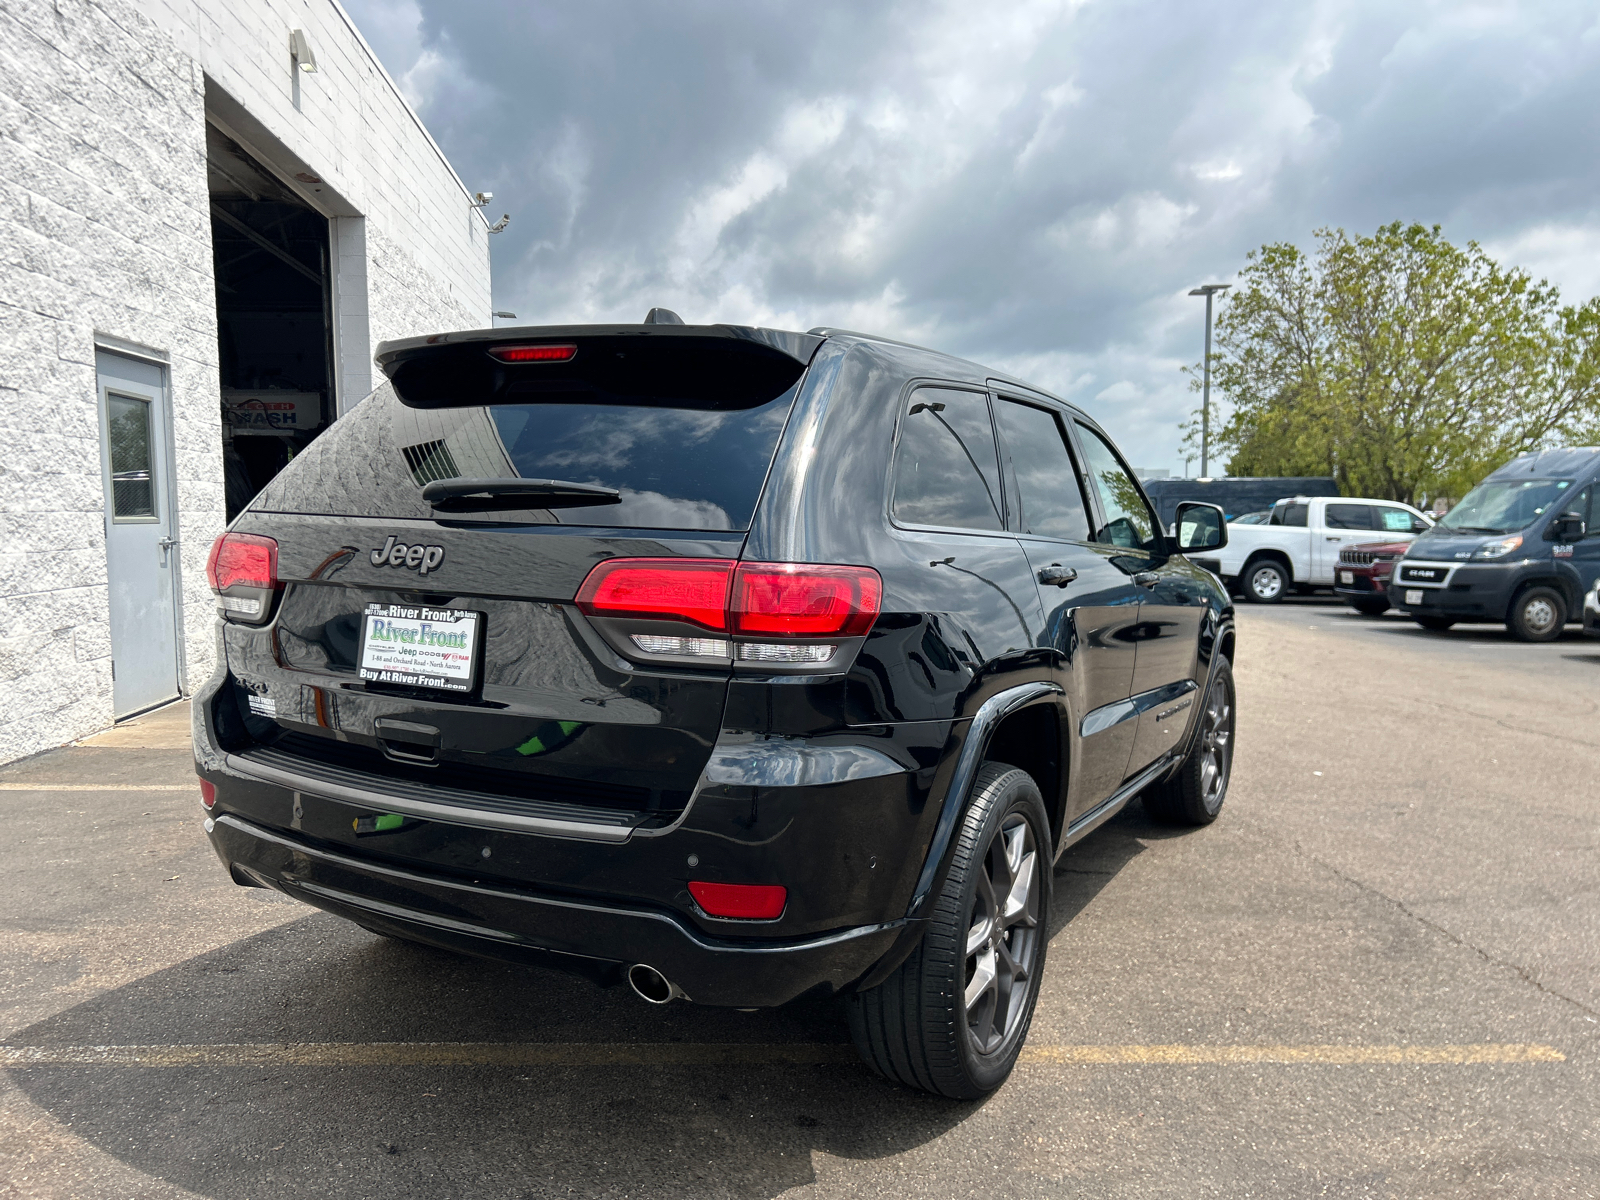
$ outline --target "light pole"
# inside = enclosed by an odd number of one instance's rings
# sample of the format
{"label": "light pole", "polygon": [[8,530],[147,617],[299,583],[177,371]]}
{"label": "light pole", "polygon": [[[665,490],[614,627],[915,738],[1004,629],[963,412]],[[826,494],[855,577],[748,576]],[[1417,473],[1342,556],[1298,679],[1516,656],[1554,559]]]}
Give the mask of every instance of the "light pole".
{"label": "light pole", "polygon": [[1205,351],[1203,363],[1203,402],[1202,407],[1201,478],[1209,477],[1209,412],[1210,360],[1212,336],[1213,295],[1228,288],[1230,284],[1208,284],[1191,290],[1188,295],[1205,297],[1206,306],[1205,325]]}

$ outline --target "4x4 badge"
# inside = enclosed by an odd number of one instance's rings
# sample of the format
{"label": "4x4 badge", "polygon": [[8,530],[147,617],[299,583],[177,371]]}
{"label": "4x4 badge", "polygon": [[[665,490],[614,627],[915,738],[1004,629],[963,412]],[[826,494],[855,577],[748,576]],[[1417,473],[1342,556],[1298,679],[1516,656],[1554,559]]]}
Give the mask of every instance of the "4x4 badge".
{"label": "4x4 badge", "polygon": [[383,547],[371,551],[369,557],[374,566],[386,565],[414,569],[424,576],[439,566],[445,557],[444,547],[437,545],[409,545],[398,542],[394,535],[390,535]]}

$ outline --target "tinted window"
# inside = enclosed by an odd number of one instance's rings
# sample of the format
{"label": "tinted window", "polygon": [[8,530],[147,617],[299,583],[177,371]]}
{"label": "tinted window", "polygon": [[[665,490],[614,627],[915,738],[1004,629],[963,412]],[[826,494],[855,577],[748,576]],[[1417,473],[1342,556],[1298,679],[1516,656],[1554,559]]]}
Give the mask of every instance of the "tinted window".
{"label": "tinted window", "polygon": [[1095,533],[1094,541],[1130,548],[1155,549],[1156,521],[1132,476],[1122,465],[1110,445],[1094,430],[1079,423],[1078,428],[1089,475],[1099,497],[1106,523]]}
{"label": "tinted window", "polygon": [[747,528],[794,396],[794,389],[754,407],[715,410],[656,404],[525,403],[428,409],[403,406],[386,384],[303,451],[264,489],[253,506],[256,510],[389,517],[432,517],[433,509],[420,495],[424,483],[445,479],[535,478],[601,485],[621,490],[621,503],[580,507],[497,510],[472,517],[484,521],[650,528],[730,530]]}
{"label": "tinted window", "polygon": [[1277,506],[1272,509],[1268,524],[1295,527],[1306,527],[1308,523],[1308,506],[1304,504],[1296,504],[1292,503]]}
{"label": "tinted window", "polygon": [[1046,410],[1004,399],[997,404],[996,414],[1019,487],[1020,532],[1063,539],[1082,540],[1089,538],[1089,521],[1077,473],[1058,417]]}
{"label": "tinted window", "polygon": [[998,460],[986,394],[948,389],[920,388],[909,397],[895,452],[893,515],[901,523],[952,528],[1002,530]]}
{"label": "tinted window", "polygon": [[1369,530],[1376,528],[1371,508],[1367,505],[1345,504],[1331,504],[1326,505],[1325,516],[1326,527],[1332,529]]}

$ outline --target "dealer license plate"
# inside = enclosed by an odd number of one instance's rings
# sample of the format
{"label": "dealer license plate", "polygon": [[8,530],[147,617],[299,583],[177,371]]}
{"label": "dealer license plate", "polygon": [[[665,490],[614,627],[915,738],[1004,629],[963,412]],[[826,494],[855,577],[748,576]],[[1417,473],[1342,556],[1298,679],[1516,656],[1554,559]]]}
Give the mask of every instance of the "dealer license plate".
{"label": "dealer license plate", "polygon": [[358,666],[360,679],[374,682],[469,693],[475,685],[481,638],[482,613],[470,611],[370,603],[364,611]]}
{"label": "dealer license plate", "polygon": [[1347,585],[1353,584],[1353,572],[1349,571],[1339,571],[1340,583]]}
{"label": "dealer license plate", "polygon": [[1424,593],[1422,589],[1407,589],[1405,592],[1405,604],[1410,605],[1422,605]]}

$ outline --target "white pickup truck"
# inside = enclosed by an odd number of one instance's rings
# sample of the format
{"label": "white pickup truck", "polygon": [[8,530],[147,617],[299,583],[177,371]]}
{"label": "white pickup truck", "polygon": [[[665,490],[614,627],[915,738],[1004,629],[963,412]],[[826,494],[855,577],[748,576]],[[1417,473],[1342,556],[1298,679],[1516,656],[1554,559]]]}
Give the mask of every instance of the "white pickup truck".
{"label": "white pickup truck", "polygon": [[1433,520],[1414,508],[1397,502],[1357,498],[1300,497],[1281,500],[1272,506],[1267,524],[1228,524],[1228,542],[1219,554],[1220,574],[1234,591],[1241,591],[1249,602],[1276,603],[1295,587],[1332,586],[1340,550],[1349,543],[1408,541],[1432,526]]}

